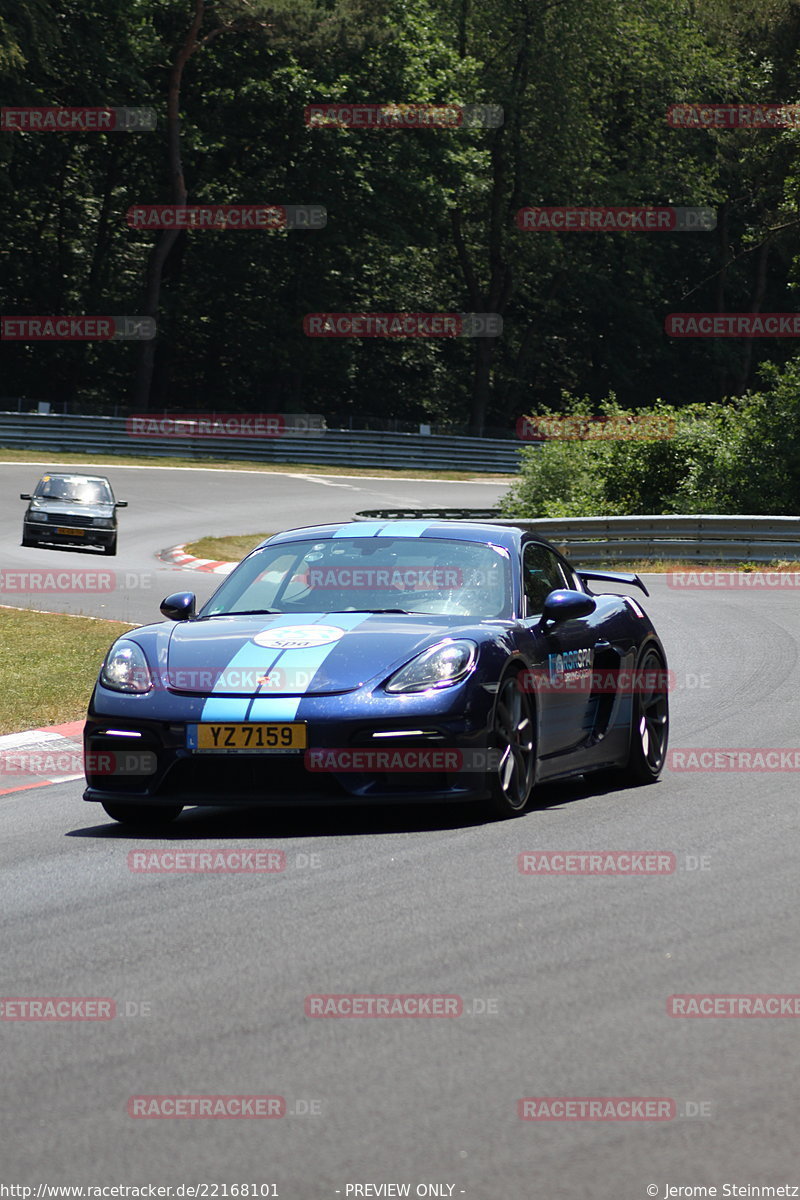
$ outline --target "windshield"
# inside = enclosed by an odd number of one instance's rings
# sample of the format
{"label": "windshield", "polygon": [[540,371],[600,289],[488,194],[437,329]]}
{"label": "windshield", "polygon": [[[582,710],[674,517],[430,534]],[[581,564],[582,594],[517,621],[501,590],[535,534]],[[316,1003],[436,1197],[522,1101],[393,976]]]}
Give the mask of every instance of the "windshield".
{"label": "windshield", "polygon": [[81,504],[114,503],[109,486],[103,479],[88,479],[78,476],[44,476],[37,486],[34,494],[36,498],[52,499]]}
{"label": "windshield", "polygon": [[338,537],[280,544],[256,551],[238,567],[201,611],[200,617],[250,612],[317,613],[352,611],[377,611],[438,614],[486,619],[511,616],[511,582],[509,554],[505,549],[480,543],[437,538]]}

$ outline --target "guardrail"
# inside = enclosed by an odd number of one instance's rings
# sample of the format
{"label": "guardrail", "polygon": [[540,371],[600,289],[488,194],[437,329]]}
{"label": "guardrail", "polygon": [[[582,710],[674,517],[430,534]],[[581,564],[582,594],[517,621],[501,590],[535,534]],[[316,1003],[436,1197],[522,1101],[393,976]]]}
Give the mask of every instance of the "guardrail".
{"label": "guardrail", "polygon": [[496,510],[436,509],[386,509],[358,512],[355,519],[430,519],[469,520],[485,523],[514,526],[539,533],[577,563],[588,566],[620,560],[640,559],[713,560],[725,562],[769,562],[775,560],[800,560],[800,517],[741,515],[637,515],[614,517],[516,519],[499,517]]}
{"label": "guardrail", "polygon": [[133,436],[126,431],[126,418],[53,414],[0,413],[0,446],[51,452],[106,453],[152,457],[180,457],[199,461],[213,459],[369,468],[444,469],[468,470],[477,474],[516,474],[522,445],[512,440],[471,438],[467,437],[328,429],[300,434],[285,433],[277,437]]}

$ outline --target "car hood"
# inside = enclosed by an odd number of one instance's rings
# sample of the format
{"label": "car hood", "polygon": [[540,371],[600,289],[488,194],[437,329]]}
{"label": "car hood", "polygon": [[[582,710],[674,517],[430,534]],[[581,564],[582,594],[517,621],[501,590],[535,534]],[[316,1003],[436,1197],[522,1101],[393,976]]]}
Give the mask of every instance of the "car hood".
{"label": "car hood", "polygon": [[31,501],[29,507],[30,511],[39,511],[60,516],[78,516],[110,518],[114,516],[114,505],[110,503],[85,504],[61,500],[44,498]]}
{"label": "car hood", "polygon": [[474,623],[465,627],[463,619],[433,615],[338,613],[262,616],[219,616],[174,625],[167,651],[167,687],[190,694],[241,695],[320,695],[353,691],[372,680],[378,682],[426,647],[446,637],[481,635]]}

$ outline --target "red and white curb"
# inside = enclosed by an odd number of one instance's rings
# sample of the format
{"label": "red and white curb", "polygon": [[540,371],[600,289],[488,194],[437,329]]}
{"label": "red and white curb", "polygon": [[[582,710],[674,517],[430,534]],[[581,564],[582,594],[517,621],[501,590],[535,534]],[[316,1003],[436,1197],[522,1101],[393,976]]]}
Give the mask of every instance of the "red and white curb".
{"label": "red and white curb", "polygon": [[23,790],[84,778],[82,734],[84,721],[69,723],[0,736],[0,796]]}
{"label": "red and white curb", "polygon": [[160,560],[181,568],[223,575],[228,575],[239,563],[198,558],[187,553],[184,544],[162,550],[157,556]]}

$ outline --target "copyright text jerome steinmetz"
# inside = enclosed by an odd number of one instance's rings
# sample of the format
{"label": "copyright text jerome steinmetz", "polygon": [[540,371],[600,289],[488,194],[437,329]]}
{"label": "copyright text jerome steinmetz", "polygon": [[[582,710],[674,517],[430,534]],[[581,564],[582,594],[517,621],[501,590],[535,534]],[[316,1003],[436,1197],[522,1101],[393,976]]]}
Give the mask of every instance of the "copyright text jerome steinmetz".
{"label": "copyright text jerome steinmetz", "polygon": [[785,1184],[775,1185],[741,1184],[725,1183],[720,1185],[690,1185],[650,1184],[646,1189],[648,1197],[657,1197],[661,1200],[706,1200],[706,1198],[729,1197],[755,1198],[760,1197],[800,1197],[800,1185]]}

